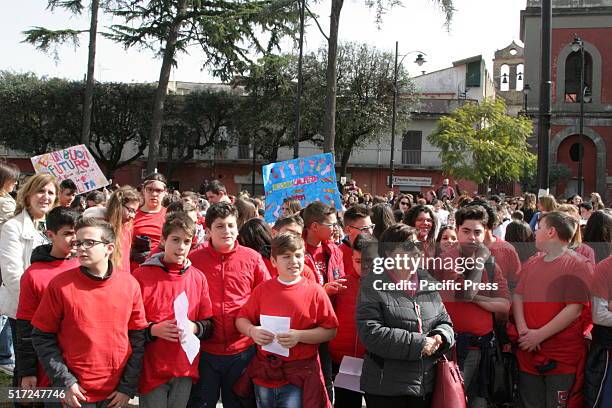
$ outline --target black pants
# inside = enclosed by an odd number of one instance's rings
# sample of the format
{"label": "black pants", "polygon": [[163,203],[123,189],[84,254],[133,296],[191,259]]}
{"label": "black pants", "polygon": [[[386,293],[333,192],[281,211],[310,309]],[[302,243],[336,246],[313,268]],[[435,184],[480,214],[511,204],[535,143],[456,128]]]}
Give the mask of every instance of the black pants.
{"label": "black pants", "polygon": [[[338,387],[334,387],[334,398],[335,396],[334,405],[335,408],[362,408],[363,394],[361,393]],[[339,365],[332,363],[332,369],[334,377],[338,373],[339,369]]]}
{"label": "black pants", "polygon": [[431,403],[431,395],[427,395],[426,397],[400,396],[380,396],[365,393],[366,406],[369,408],[429,408]]}
{"label": "black pants", "polygon": [[332,382],[332,363],[331,356],[329,352],[329,343],[321,343],[319,346],[319,355],[322,373],[324,378],[326,388],[330,402],[334,400],[334,390]]}

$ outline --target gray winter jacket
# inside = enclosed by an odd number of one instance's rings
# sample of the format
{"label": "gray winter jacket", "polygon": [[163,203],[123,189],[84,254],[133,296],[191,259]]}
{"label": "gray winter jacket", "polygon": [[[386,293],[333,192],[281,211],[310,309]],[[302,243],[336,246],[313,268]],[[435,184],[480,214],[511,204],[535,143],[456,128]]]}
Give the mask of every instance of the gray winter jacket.
{"label": "gray winter jacket", "polygon": [[[423,396],[433,391],[435,376],[435,369],[434,365],[438,358],[454,344],[454,334],[451,322],[438,292],[425,290],[419,291],[412,297],[405,291],[376,290],[374,284],[377,279],[388,283],[392,282],[386,272],[378,275],[372,273],[362,279],[356,312],[356,318],[359,336],[367,351],[364,362],[361,378],[361,389],[366,393],[383,396]],[[433,356],[421,357],[425,337],[440,334],[444,341],[443,345]],[[436,281],[426,271],[418,270],[420,280]],[[375,286],[380,288],[380,282]]]}

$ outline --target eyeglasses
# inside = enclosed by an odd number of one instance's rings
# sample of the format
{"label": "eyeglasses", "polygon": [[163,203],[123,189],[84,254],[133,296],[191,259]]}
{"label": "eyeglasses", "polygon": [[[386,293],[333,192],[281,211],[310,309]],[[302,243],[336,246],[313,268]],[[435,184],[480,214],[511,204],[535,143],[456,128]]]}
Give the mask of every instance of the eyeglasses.
{"label": "eyeglasses", "polygon": [[361,227],[349,226],[349,228],[352,228],[357,230],[361,232],[367,231],[370,230],[374,230],[376,224],[372,224],[367,226]]}
{"label": "eyeglasses", "polygon": [[339,226],[340,225],[336,222],[337,223],[327,223],[317,222],[317,224],[327,226],[328,228],[332,228],[332,229]]}
{"label": "eyeglasses", "polygon": [[78,248],[82,247],[87,250],[92,248],[96,245],[101,244],[109,244],[109,242],[105,241],[101,241],[89,239],[84,239],[86,240],[73,240],[72,242],[72,246]]}
{"label": "eyeglasses", "polygon": [[124,204],[122,204],[123,208],[127,211],[129,215],[135,215],[137,211],[137,210],[134,209],[129,207]]}
{"label": "eyeglasses", "polygon": [[406,250],[411,251],[415,249],[419,250],[417,251],[421,251],[423,250],[423,246],[421,242],[419,241],[412,241],[411,240],[401,243],[401,247]]}
{"label": "eyeglasses", "polygon": [[154,194],[155,193],[159,195],[160,194],[164,193],[167,190],[163,189],[156,189],[151,187],[147,187],[146,186],[145,191],[150,194]]}
{"label": "eyeglasses", "polygon": [[407,206],[411,204],[408,202],[400,202],[400,205],[406,205]]}

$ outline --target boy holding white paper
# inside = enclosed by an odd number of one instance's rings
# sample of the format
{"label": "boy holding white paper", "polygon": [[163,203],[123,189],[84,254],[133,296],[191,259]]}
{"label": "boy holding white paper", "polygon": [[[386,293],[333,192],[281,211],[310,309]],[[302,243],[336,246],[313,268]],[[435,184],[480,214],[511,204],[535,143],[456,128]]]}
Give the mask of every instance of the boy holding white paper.
{"label": "boy holding white paper", "polygon": [[178,212],[169,215],[162,229],[162,238],[159,245],[164,251],[154,255],[142,264],[133,274],[140,285],[147,320],[149,324],[146,334],[146,342],[143,368],[139,387],[141,408],[164,407],[181,408],[186,407],[189,399],[192,383],[198,380],[199,340],[209,338],[212,333],[212,310],[207,281],[203,273],[191,266],[191,262],[187,258],[195,231],[195,223],[186,213]]}
{"label": "boy holding white paper", "polygon": [[[327,395],[318,357],[318,344],[332,340],[336,333],[338,322],[331,303],[324,289],[319,285],[300,276],[304,266],[304,244],[302,238],[295,233],[287,232],[278,235],[272,240],[271,257],[272,264],[278,269],[279,276],[260,285],[255,289],[247,302],[241,309],[236,320],[236,327],[242,333],[250,337],[258,345],[257,354],[252,361],[235,389],[239,394],[243,394],[249,379],[254,383],[257,405],[261,407],[273,408],[283,406],[317,408],[331,406]],[[287,324],[289,329],[282,333]]]}

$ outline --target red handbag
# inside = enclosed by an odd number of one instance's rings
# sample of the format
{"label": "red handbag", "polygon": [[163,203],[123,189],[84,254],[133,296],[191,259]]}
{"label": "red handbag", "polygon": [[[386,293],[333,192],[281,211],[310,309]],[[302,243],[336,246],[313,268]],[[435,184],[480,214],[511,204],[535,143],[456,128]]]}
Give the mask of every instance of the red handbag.
{"label": "red handbag", "polygon": [[466,408],[466,398],[464,388],[464,381],[458,365],[455,361],[450,361],[443,355],[436,365],[436,381],[432,398],[431,408]]}

